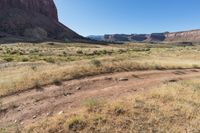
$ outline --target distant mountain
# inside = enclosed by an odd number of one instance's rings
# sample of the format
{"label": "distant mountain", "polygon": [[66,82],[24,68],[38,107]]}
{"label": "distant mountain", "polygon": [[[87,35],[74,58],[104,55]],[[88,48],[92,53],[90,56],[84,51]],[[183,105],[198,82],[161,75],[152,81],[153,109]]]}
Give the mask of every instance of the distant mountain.
{"label": "distant mountain", "polygon": [[98,41],[104,41],[104,35],[89,35],[91,36],[87,36],[87,38]]}
{"label": "distant mountain", "polygon": [[131,35],[125,34],[107,34],[103,36],[90,36],[89,38],[96,40],[98,40],[110,42],[200,42],[200,30],[190,30],[190,31],[172,32],[157,33],[147,34],[129,34]]}

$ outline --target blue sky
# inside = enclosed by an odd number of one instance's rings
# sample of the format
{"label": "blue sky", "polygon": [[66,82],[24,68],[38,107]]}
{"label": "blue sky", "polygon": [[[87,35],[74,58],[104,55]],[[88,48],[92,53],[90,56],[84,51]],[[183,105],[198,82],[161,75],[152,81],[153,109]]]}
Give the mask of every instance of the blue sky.
{"label": "blue sky", "polygon": [[149,33],[171,31],[180,31],[194,29],[200,29],[200,0],[55,0],[58,9],[59,17],[60,21],[73,30],[80,34],[84,36],[91,35],[99,35],[117,33],[123,33],[127,34],[134,33]]}

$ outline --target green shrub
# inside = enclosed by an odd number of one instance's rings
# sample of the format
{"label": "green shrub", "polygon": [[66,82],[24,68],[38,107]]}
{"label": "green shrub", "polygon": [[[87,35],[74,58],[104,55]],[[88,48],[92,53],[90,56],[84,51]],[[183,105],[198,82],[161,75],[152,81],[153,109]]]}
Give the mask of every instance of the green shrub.
{"label": "green shrub", "polygon": [[5,57],[4,60],[8,62],[10,62],[14,60],[12,57]]}
{"label": "green shrub", "polygon": [[58,79],[56,79],[52,82],[57,86],[58,86],[62,85],[62,81]]}
{"label": "green shrub", "polygon": [[33,71],[37,71],[37,66],[31,66],[31,68]]}
{"label": "green shrub", "polygon": [[34,85],[33,89],[34,88],[38,91],[42,91],[43,90],[42,85],[38,82],[40,81],[35,81]]}
{"label": "green shrub", "polygon": [[23,60],[21,61],[25,62],[29,61],[29,59],[25,57],[21,59]]}
{"label": "green shrub", "polygon": [[101,61],[94,59],[90,61],[92,62],[91,63],[97,67],[103,66],[102,65]]}
{"label": "green shrub", "polygon": [[67,53],[66,51],[65,51],[63,51],[63,55],[65,55],[66,57]]}
{"label": "green shrub", "polygon": [[193,64],[192,67],[197,69],[200,68],[197,64]]}
{"label": "green shrub", "polygon": [[124,106],[123,108],[123,103],[122,105],[120,104],[118,105],[114,105],[113,111],[111,112],[115,113],[113,114],[117,116],[125,114],[126,110]]}
{"label": "green shrub", "polygon": [[109,52],[106,50],[102,50],[101,53],[103,54],[107,54]]}
{"label": "green shrub", "polygon": [[49,43],[47,44],[49,45],[55,45],[55,43],[51,42]]}
{"label": "green shrub", "polygon": [[11,54],[18,54],[20,52],[18,50],[14,50],[9,53]]}
{"label": "green shrub", "polygon": [[64,125],[65,125],[66,132],[72,132],[70,131],[75,132],[79,132],[84,129],[87,125],[87,124],[83,119],[85,118],[75,116],[66,121]]}
{"label": "green shrub", "polygon": [[83,104],[87,107],[87,111],[90,112],[100,112],[101,110],[102,105],[103,107],[103,102],[98,100],[98,99],[93,98],[89,98],[85,100],[84,100]]}
{"label": "green shrub", "polygon": [[83,54],[83,51],[81,50],[79,50],[75,53],[79,54]]}
{"label": "green shrub", "polygon": [[55,63],[55,60],[53,58],[49,57],[50,58],[45,59],[46,62],[51,63]]}

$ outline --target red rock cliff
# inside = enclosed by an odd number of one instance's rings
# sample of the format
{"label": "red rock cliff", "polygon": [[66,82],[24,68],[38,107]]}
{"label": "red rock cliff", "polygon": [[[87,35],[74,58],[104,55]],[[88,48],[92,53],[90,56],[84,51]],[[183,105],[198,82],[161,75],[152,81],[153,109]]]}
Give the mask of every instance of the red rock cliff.
{"label": "red rock cliff", "polygon": [[165,41],[174,42],[200,42],[200,30],[193,30],[189,31],[177,32],[166,33],[165,36]]}
{"label": "red rock cliff", "polygon": [[44,39],[62,39],[73,40],[84,39],[76,33],[67,27],[62,24],[58,21],[57,10],[53,0],[0,0],[0,34],[12,35],[21,37],[25,37],[37,39],[41,40]]}
{"label": "red rock cliff", "polygon": [[5,9],[12,8],[17,8],[25,10],[29,12],[35,12],[40,13],[46,16],[55,20],[58,20],[57,11],[56,7],[53,1],[54,0],[1,0],[0,4],[0,8],[1,10],[7,8]]}

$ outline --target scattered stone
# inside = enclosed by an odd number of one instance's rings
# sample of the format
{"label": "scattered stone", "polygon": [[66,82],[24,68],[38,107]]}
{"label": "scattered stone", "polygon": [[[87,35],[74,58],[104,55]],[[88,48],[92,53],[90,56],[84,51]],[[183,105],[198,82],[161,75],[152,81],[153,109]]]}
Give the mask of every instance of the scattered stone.
{"label": "scattered stone", "polygon": [[142,79],[137,75],[133,74],[132,76],[135,78],[140,79]]}
{"label": "scattered stone", "polygon": [[137,89],[133,89],[133,91],[137,91]]}
{"label": "scattered stone", "polygon": [[50,116],[52,115],[52,112],[49,112],[45,115]]}
{"label": "scattered stone", "polygon": [[18,108],[17,111],[20,112],[22,110]]}
{"label": "scattered stone", "polygon": [[168,82],[173,82],[171,83],[176,82],[179,80],[175,79],[171,79],[173,80],[169,80]]}
{"label": "scattered stone", "polygon": [[60,115],[64,113],[64,111],[61,111],[57,114]]}
{"label": "scattered stone", "polygon": [[68,92],[63,94],[65,96],[69,96],[73,94],[73,93]]}
{"label": "scattered stone", "polygon": [[128,81],[128,78],[120,78],[119,81]]}
{"label": "scattered stone", "polygon": [[112,80],[112,77],[106,77],[103,79],[108,80]]}
{"label": "scattered stone", "polygon": [[35,114],[32,118],[34,119],[38,117],[36,116]]}
{"label": "scattered stone", "polygon": [[77,87],[76,90],[81,90],[81,87]]}
{"label": "scattered stone", "polygon": [[23,125],[24,123],[25,122],[21,122],[20,125]]}
{"label": "scattered stone", "polygon": [[17,123],[17,120],[15,120],[14,123]]}
{"label": "scattered stone", "polygon": [[191,72],[200,72],[197,70],[191,70]]}

